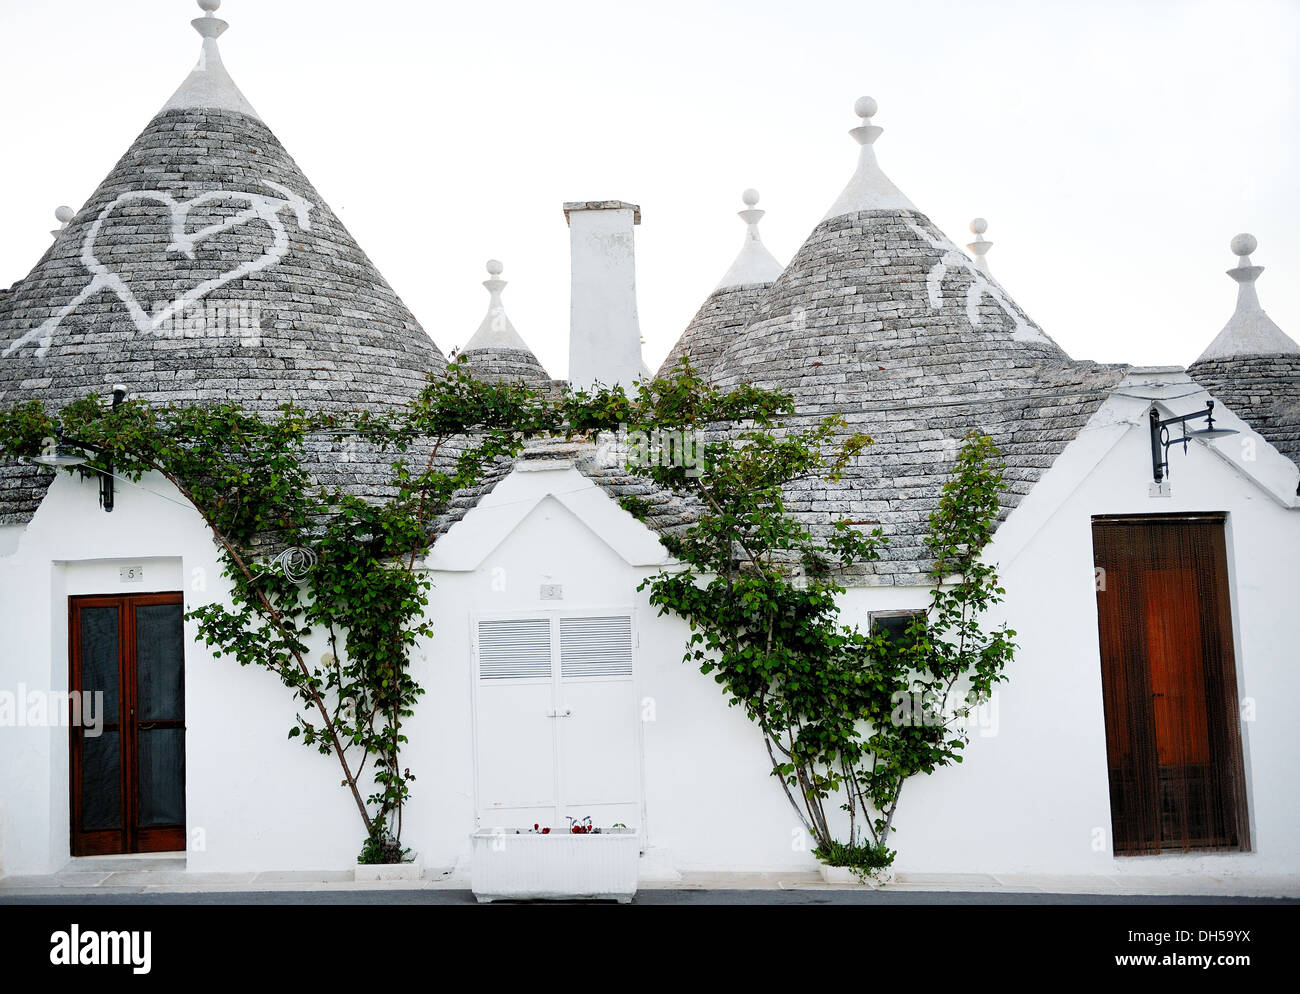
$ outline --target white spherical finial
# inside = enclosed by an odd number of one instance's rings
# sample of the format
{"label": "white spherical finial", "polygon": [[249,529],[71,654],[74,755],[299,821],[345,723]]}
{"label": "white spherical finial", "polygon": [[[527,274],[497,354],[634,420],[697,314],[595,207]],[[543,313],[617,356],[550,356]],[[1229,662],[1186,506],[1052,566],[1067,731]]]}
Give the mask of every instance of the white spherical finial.
{"label": "white spherical finial", "polygon": [[759,201],[759,193],[756,189],[750,188],[742,192],[742,200],[747,207],[754,207]]}
{"label": "white spherical finial", "polygon": [[878,107],[877,103],[871,96],[862,96],[857,99],[854,105],[854,111],[860,118],[867,119],[871,118],[876,114]]}
{"label": "white spherical finial", "polygon": [[486,269],[490,276],[495,277],[499,276],[503,271],[503,263],[495,259],[489,259],[486,264]]}
{"label": "white spherical finial", "polygon": [[55,215],[56,219],[63,224],[69,223],[76,214],[69,206],[60,206],[56,208]]}
{"label": "white spherical finial", "polygon": [[219,8],[221,4],[221,0],[197,0],[199,8],[209,15],[214,14]]}
{"label": "white spherical finial", "polygon": [[1231,240],[1230,249],[1236,256],[1249,256],[1257,249],[1257,240],[1251,233],[1240,233]]}
{"label": "white spherical finial", "polygon": [[975,239],[966,246],[973,255],[976,268],[985,274],[989,274],[987,255],[993,244],[984,237],[988,227],[988,223],[983,217],[976,217],[969,223],[969,228]]}

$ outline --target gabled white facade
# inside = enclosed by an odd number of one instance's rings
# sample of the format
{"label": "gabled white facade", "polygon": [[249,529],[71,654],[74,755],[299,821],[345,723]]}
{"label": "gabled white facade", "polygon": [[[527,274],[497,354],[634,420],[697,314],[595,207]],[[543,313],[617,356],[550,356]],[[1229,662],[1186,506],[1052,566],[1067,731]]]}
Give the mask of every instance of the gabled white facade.
{"label": "gabled white facade", "polygon": [[[1226,409],[1217,416],[1241,435],[1172,451],[1170,496],[1152,496],[1147,412],[1153,402],[1173,414],[1202,407],[1205,393],[1178,370],[1134,370],[1008,519],[990,548],[1009,596],[998,612],[1017,632],[1019,652],[993,704],[973,727],[965,762],[909,784],[898,818],[899,873],[1096,875],[1201,873],[1295,878],[1300,872],[1300,804],[1292,787],[1296,752],[1287,705],[1300,694],[1295,648],[1300,642],[1297,469]],[[691,870],[792,870],[816,865],[767,761],[758,733],[711,680],[680,660],[689,632],[679,619],[659,616],[637,585],[667,563],[656,536],[565,460],[523,463],[445,535],[429,556],[434,640],[420,647],[414,668],[428,692],[418,705],[405,758],[418,778],[404,818],[404,838],[429,867],[466,868],[472,831],[502,820],[483,808],[482,762],[547,747],[540,729],[566,719],[523,715],[512,725],[494,716],[495,756],[485,756],[478,734],[475,625],[482,619],[618,616],[632,619],[632,679],[590,750],[559,764],[600,760],[601,741],[632,742],[634,806],[621,808],[618,820],[643,832],[642,873],[661,878]],[[1116,858],[1112,853],[1091,525],[1094,514],[1226,513],[1236,665],[1243,708],[1241,731],[1249,800],[1251,852]],[[294,710],[289,694],[268,674],[213,657],[186,629],[188,869],[194,872],[345,869],[353,861],[364,832],[333,761],[284,738]],[[222,590],[215,548],[202,522],[162,480],[122,489],[113,515],[98,510],[94,484],[61,476],[35,517],[0,560],[0,624],[10,648],[0,669],[0,687],[67,688],[67,596],[125,590],[121,567],[143,567],[143,589],[183,590],[189,608]],[[51,872],[68,864],[68,729],[6,727],[0,762],[0,815],[6,874]],[[845,619],[864,625],[872,611],[922,607],[928,598],[923,588],[856,588],[844,596]]]}
{"label": "gabled white facade", "polygon": [[[1019,650],[985,725],[974,729],[965,762],[909,787],[898,817],[899,872],[1114,874],[1187,873],[1289,875],[1300,873],[1300,804],[1289,786],[1298,753],[1288,730],[1287,705],[1300,691],[1295,645],[1300,644],[1300,620],[1293,608],[1300,585],[1300,507],[1294,497],[1299,470],[1230,412],[1216,407],[1216,418],[1242,435],[1171,450],[1170,497],[1151,497],[1151,455],[1147,413],[1153,403],[1178,415],[1202,408],[1208,395],[1178,369],[1134,370],[1001,527],[989,549],[1008,595],[996,613],[1016,631]],[[1252,852],[1113,857],[1091,523],[1094,515],[1226,513],[1234,646],[1244,719],[1240,724],[1249,797]],[[846,603],[866,609],[876,591],[850,591]]]}
{"label": "gabled white facade", "polygon": [[[1171,418],[1203,409],[1210,396],[1179,369],[1133,369],[1011,513],[988,550],[1009,593],[987,624],[1005,620],[1017,633],[1018,653],[992,703],[977,717],[963,763],[906,785],[893,842],[902,874],[1205,875],[1279,879],[1282,891],[1300,892],[1300,800],[1294,786],[1299,753],[1290,708],[1300,697],[1300,471],[1223,404],[1214,415],[1235,437],[1170,449],[1168,485],[1153,487],[1149,410]],[[652,607],[640,584],[671,564],[658,537],[566,459],[529,456],[435,543],[423,565],[433,583],[428,618],[435,635],[418,646],[412,668],[426,692],[408,725],[404,759],[416,776],[403,818],[403,840],[429,868],[467,870],[473,833],[585,817],[640,833],[642,877],[668,879],[689,871],[788,871],[815,868],[809,841],[774,777],[759,732],[709,678],[681,660],[691,634],[685,623]],[[1246,851],[1119,857],[1114,849],[1093,530],[1097,516],[1222,515],[1249,844]],[[70,688],[70,597],[179,593],[187,610],[228,595],[215,542],[203,520],[164,479],[120,482],[112,515],[99,510],[96,482],[62,474],[27,525],[0,525],[0,875],[52,873],[71,864],[72,737],[80,734],[43,707]],[[365,831],[335,761],[286,737],[297,702],[272,674],[215,656],[186,622],[183,658],[185,862],[191,873],[350,869]],[[632,382],[642,373],[632,233],[640,208],[617,200],[566,204],[573,252],[570,379],[573,386]],[[219,63],[217,0],[203,0],[204,62],[167,107],[257,117]],[[916,208],[880,170],[873,151],[875,101],[860,99],[859,168],[827,216]],[[866,627],[874,612],[922,609],[930,598],[925,586],[851,588],[843,597],[844,621]],[[1244,304],[1232,343],[1293,354],[1262,328],[1246,240],[1234,240]],[[394,297],[386,317],[421,347],[383,353],[390,368],[417,380],[443,361]],[[781,268],[756,238],[757,210],[746,210],[749,240],[723,286],[777,282]],[[480,345],[507,352],[526,352],[500,306],[499,265],[486,285],[494,297]],[[1023,343],[1042,339],[987,280],[984,266],[966,303],[972,333],[982,295],[996,297]],[[941,257],[931,264],[930,310],[939,310],[946,267],[968,268],[958,249],[911,226]],[[300,232],[327,220],[295,194]],[[617,648],[584,670],[584,647],[602,639]],[[350,373],[337,379],[340,397],[373,385]],[[208,281],[223,286],[252,273],[252,265]],[[79,352],[64,373],[82,383]],[[176,222],[179,203],[169,194],[160,200]],[[311,313],[286,324],[316,331]],[[18,391],[43,391],[38,379],[17,382]],[[339,337],[331,356],[344,356],[351,340]],[[153,332],[139,304],[141,336]],[[352,335],[350,313],[334,333]],[[195,380],[215,374],[196,361]]]}

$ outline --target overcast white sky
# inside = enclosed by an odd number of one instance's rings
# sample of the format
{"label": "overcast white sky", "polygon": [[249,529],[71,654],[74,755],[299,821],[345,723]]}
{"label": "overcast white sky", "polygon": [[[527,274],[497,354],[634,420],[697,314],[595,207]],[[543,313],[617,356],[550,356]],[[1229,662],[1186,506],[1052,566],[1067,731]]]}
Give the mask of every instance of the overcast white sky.
{"label": "overcast white sky", "polygon": [[[877,97],[880,164],[906,195],[960,245],[973,215],[988,218],[992,271],[1029,314],[1076,358],[1188,365],[1223,326],[1236,300],[1228,242],[1240,230],[1257,235],[1262,305],[1287,333],[1300,339],[1300,3],[1295,0],[942,0],[551,2],[440,3],[411,0],[225,0],[222,59],[245,94],[443,351],[466,342],[486,311],[484,260],[504,260],[507,311],[553,376],[567,368],[568,236],[560,206],[567,199],[624,199],[644,209],[637,235],[639,302],[647,362],[655,368],[742,244],[740,191],[751,185],[762,191],[764,241],[786,263],[832,203],[855,167],[853,99],[864,93]],[[79,208],[191,68],[199,51],[192,0],[0,0],[0,286],[22,279],[47,246],[58,203]]]}

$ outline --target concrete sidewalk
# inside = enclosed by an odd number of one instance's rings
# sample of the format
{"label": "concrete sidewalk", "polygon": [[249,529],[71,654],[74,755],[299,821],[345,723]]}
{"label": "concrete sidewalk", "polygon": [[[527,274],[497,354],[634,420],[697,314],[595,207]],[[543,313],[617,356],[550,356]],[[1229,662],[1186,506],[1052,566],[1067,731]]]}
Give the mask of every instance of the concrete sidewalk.
{"label": "concrete sidewalk", "polygon": [[[469,891],[469,873],[452,869],[427,869],[420,881],[355,883],[351,870],[205,873],[187,871],[185,858],[131,857],[76,858],[55,874],[0,877],[0,899],[79,892],[99,894],[200,894],[211,893],[430,890]],[[883,893],[1021,895],[1091,895],[1107,897],[1146,896],[1280,898],[1300,899],[1300,877],[1255,877],[1196,875],[1033,876],[962,874],[899,874],[896,881],[879,890]],[[641,880],[640,891],[869,891],[877,889],[859,885],[826,884],[816,871],[779,873],[690,873],[668,879]]]}

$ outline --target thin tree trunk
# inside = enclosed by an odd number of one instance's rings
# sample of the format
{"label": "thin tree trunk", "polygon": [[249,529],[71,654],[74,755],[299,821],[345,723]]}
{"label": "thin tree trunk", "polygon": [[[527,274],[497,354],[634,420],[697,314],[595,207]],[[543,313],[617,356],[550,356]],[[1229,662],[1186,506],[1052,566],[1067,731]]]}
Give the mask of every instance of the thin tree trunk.
{"label": "thin tree trunk", "polygon": [[[345,775],[345,782],[351,792],[369,836],[374,827],[363,798],[360,794],[345,754],[345,748],[338,738],[337,731],[323,700],[312,684],[310,669],[298,651],[290,646],[289,651],[306,681],[306,687],[321,716],[326,731]],[[156,465],[148,463],[173,484],[197,510],[246,579],[275,625],[283,635],[285,631],[283,616],[272,606],[264,593],[256,588],[254,575],[232,544],[216,527],[209,516],[176,477]]]}

